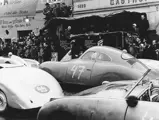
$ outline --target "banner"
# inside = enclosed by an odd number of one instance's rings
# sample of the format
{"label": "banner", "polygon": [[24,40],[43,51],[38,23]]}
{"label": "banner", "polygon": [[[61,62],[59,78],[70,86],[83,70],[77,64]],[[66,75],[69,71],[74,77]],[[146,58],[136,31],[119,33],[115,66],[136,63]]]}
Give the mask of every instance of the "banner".
{"label": "banner", "polygon": [[3,17],[11,17],[26,16],[34,16],[36,13],[36,9],[38,1],[39,0],[0,0],[0,18]]}
{"label": "banner", "polygon": [[15,18],[17,17],[12,17],[14,18],[7,18],[9,19],[2,18],[4,19],[0,18],[0,29],[8,29],[17,28],[15,29],[23,28],[24,29],[26,27],[30,27],[31,25],[31,23],[30,22],[26,23],[25,20],[25,18],[21,17]]}

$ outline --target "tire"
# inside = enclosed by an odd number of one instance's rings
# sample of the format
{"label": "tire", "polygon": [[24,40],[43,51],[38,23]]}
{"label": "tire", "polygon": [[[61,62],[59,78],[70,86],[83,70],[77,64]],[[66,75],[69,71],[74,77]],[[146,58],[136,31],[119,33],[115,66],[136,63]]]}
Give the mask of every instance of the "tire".
{"label": "tire", "polygon": [[0,113],[2,113],[6,111],[7,109],[8,103],[7,102],[7,98],[5,94],[3,93],[5,92],[0,91]]}

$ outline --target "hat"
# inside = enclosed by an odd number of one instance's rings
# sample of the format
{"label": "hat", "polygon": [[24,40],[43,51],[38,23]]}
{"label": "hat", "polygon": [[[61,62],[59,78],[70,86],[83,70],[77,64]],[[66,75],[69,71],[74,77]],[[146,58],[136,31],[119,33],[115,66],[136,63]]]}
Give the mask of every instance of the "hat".
{"label": "hat", "polygon": [[71,44],[75,43],[75,40],[73,40],[70,42]]}
{"label": "hat", "polygon": [[136,27],[137,26],[134,22],[133,25],[134,26]]}
{"label": "hat", "polygon": [[51,5],[48,3],[44,4],[47,5]]}

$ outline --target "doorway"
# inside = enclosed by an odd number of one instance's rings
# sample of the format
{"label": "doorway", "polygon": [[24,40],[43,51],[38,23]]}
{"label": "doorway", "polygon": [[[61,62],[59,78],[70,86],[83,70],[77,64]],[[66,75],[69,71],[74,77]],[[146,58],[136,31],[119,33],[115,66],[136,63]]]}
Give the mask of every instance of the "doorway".
{"label": "doorway", "polygon": [[23,31],[18,31],[18,38],[28,36],[30,32],[31,34],[32,30],[25,30]]}

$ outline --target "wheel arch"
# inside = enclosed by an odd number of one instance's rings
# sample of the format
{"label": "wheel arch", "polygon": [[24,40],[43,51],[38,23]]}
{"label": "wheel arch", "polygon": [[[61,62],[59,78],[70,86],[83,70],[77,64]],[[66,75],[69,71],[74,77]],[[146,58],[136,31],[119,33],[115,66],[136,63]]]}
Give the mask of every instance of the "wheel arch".
{"label": "wheel arch", "polygon": [[54,120],[58,119],[56,120],[63,120],[64,117],[66,120],[74,120],[75,116],[76,118],[75,111],[73,114],[72,111],[70,108],[66,107],[66,105],[62,104],[54,104],[54,101],[53,103],[49,103],[43,106],[39,111],[37,116],[37,120],[51,120],[53,118],[57,118]]}
{"label": "wheel arch", "polygon": [[8,107],[14,108],[21,109],[21,107],[18,103],[17,105],[16,102],[14,98],[17,98],[17,95],[10,89],[4,85],[0,84],[0,91],[1,91],[5,94],[7,101]]}

